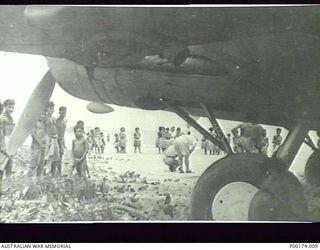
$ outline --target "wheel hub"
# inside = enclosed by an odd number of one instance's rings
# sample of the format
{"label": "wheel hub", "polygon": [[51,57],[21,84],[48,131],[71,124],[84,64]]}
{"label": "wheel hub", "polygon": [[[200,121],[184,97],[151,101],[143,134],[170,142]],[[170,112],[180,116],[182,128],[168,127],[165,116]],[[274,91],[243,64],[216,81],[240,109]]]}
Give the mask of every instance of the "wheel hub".
{"label": "wheel hub", "polygon": [[254,196],[259,190],[258,188],[246,182],[233,182],[226,185],[221,189],[217,193],[212,203],[212,210],[211,208],[212,215],[213,220],[221,220],[244,221],[249,221],[249,209],[251,201]]}

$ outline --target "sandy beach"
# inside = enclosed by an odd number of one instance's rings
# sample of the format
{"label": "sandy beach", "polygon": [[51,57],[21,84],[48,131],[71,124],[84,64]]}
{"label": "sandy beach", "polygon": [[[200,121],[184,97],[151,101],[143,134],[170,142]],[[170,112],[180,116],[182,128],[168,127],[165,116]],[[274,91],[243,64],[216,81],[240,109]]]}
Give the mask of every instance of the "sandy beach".
{"label": "sandy beach", "polygon": [[[116,154],[112,145],[107,145],[106,152],[102,155],[88,156],[88,163],[91,176],[88,180],[79,179],[76,175],[69,177],[70,170],[72,166],[71,152],[67,150],[64,156],[62,178],[53,178],[49,175],[41,177],[28,177],[26,173],[29,167],[29,147],[25,147],[15,159],[14,176],[10,179],[4,179],[4,195],[0,203],[2,210],[2,222],[35,222],[98,221],[134,221],[139,220],[164,221],[181,221],[190,220],[190,206],[193,189],[199,177],[209,165],[224,156],[206,155],[199,149],[195,150],[191,157],[192,174],[171,173],[162,161],[163,155],[159,154],[154,146],[144,146],[142,154],[132,152],[129,146],[127,154]],[[301,166],[305,163],[306,157],[297,157],[293,167],[304,186],[313,221],[319,221],[320,215],[318,202],[320,195],[320,188],[304,184],[300,165]]]}

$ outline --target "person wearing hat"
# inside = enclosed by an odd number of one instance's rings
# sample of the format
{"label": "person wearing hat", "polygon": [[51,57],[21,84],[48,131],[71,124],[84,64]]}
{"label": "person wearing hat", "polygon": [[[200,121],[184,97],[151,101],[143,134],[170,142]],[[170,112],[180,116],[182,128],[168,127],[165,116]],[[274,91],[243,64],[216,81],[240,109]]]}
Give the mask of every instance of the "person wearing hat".
{"label": "person wearing hat", "polygon": [[45,169],[51,169],[51,174],[53,177],[56,173],[57,168],[60,160],[60,154],[58,140],[58,132],[56,124],[56,120],[52,115],[54,111],[55,104],[53,102],[49,102],[47,106],[46,115],[46,117],[44,123],[45,124],[46,140],[45,158],[46,164]]}
{"label": "person wearing hat", "polygon": [[58,169],[58,173],[59,177],[61,177],[62,163],[63,153],[64,155],[64,149],[66,148],[65,143],[65,135],[66,125],[67,121],[65,120],[67,109],[66,107],[62,106],[59,109],[59,116],[56,120],[56,124],[58,136],[58,142],[60,155],[60,159],[58,165],[57,164]]}
{"label": "person wearing hat", "polygon": [[6,147],[9,137],[10,136],[12,132],[14,127],[14,123],[13,119],[11,115],[14,111],[15,101],[11,99],[8,99],[3,102],[3,112],[0,116],[0,191],[2,194],[2,186],[3,174],[5,173],[8,178],[11,175],[12,171],[12,161],[11,157],[7,154]]}

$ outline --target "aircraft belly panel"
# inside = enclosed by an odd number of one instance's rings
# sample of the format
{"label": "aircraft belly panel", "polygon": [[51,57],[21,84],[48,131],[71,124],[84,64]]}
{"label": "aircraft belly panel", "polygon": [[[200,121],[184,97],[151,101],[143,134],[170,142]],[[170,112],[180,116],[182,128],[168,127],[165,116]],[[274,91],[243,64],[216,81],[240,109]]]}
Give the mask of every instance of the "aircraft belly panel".
{"label": "aircraft belly panel", "polygon": [[68,93],[76,97],[86,100],[90,101],[97,102],[101,101],[101,99],[94,90],[90,81],[87,70],[84,66],[80,65],[66,59],[55,58],[47,57],[48,65],[52,74],[60,86]]}
{"label": "aircraft belly panel", "polygon": [[208,103],[219,103],[224,101],[229,91],[235,88],[227,77],[210,77],[189,75],[166,73],[168,72],[161,72],[138,70],[134,70],[122,68],[118,70],[117,76],[119,84],[129,93],[134,96],[145,96],[157,98],[164,98],[179,101],[184,101],[197,102],[204,101]]}

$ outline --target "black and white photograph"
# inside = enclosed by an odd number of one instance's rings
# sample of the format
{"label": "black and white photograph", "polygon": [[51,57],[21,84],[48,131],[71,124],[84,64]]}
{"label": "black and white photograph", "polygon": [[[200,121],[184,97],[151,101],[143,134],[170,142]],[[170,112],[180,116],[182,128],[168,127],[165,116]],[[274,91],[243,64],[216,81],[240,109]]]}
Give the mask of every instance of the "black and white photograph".
{"label": "black and white photograph", "polygon": [[270,6],[266,5],[242,6],[191,5],[181,6],[0,5],[0,223],[158,222],[320,222],[320,5]]}

